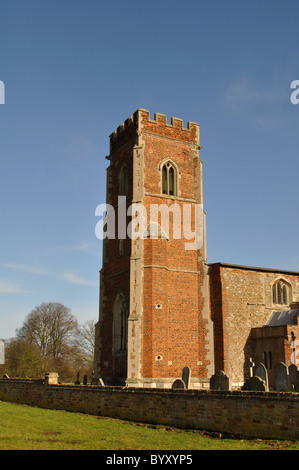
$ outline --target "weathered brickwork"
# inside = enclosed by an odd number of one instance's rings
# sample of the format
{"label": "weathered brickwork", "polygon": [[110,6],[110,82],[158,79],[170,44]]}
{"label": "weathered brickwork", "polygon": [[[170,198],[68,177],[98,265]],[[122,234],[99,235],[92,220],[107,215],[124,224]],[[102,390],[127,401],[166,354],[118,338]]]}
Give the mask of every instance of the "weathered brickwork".
{"label": "weathered brickwork", "polygon": [[[244,378],[248,378],[248,371],[247,362],[251,356],[256,363],[264,361],[263,350],[272,351],[272,366],[281,361],[285,362],[285,358],[291,357],[286,348],[279,352],[278,345],[281,341],[271,344],[261,344],[259,352],[253,348],[251,331],[253,328],[264,327],[274,311],[290,309],[293,301],[297,299],[299,291],[299,275],[295,273],[238,266],[217,263],[210,266],[210,279],[211,313],[214,321],[215,351],[215,366],[217,370],[223,370],[231,379],[233,383],[242,385]],[[273,304],[272,285],[280,279],[287,281],[291,287],[287,305],[281,306]],[[288,344],[290,348],[291,330],[298,330],[295,326],[290,328]],[[285,365],[291,364],[289,359]]]}
{"label": "weathered brickwork", "polygon": [[119,171],[122,166],[126,164],[128,179],[126,204],[128,208],[132,201],[133,173],[133,169],[132,148],[135,144],[136,132],[136,127],[134,122],[126,122],[126,132],[121,132],[116,136],[111,136],[110,143],[110,156],[106,158],[110,160],[110,165],[107,170],[107,188],[106,202],[116,210],[115,225],[115,239],[104,239],[103,244],[103,265],[100,274],[100,310],[99,321],[96,326],[95,370],[102,376],[106,378],[108,383],[116,377],[123,381],[126,377],[127,372],[126,355],[123,351],[117,355],[113,353],[113,312],[116,295],[118,293],[123,293],[126,299],[129,299],[130,287],[130,263],[131,247],[129,238],[123,240],[122,252],[120,251],[118,235],[118,198],[120,191]]}
{"label": "weathered brickwork", "polygon": [[48,385],[28,380],[6,380],[0,379],[0,400],[48,408],[85,413],[139,422],[158,424],[177,427],[199,429],[223,433],[229,433],[242,436],[275,439],[299,439],[299,393],[251,392],[226,392],[222,391],[141,389],[113,387],[101,388],[94,386],[78,386]]}
{"label": "weathered brickwork", "polygon": [[[295,325],[263,329],[273,312],[299,307],[299,273],[295,273],[219,263],[207,264],[205,216],[203,222],[202,244],[198,249],[186,250],[186,240],[181,231],[178,238],[173,231],[176,208],[182,217],[186,206],[203,205],[202,174],[202,162],[200,158],[199,125],[189,121],[185,129],[181,119],[172,118],[169,125],[165,115],[156,113],[153,120],[147,110],[139,109],[110,135],[110,154],[107,158],[110,163],[107,169],[107,203],[114,208],[116,215],[116,235],[114,240],[104,240],[100,288],[100,308],[99,321],[96,326],[95,377],[104,379],[107,384],[125,383],[132,387],[171,387],[173,381],[181,376],[182,369],[187,365],[191,370],[191,387],[203,388],[215,371],[222,370],[228,375],[234,387],[241,386],[248,377],[248,361],[251,357],[255,363],[266,362],[270,379],[273,383],[273,368],[276,362],[284,362],[289,365],[292,352],[292,339],[299,334]],[[127,210],[132,204],[142,203],[149,221],[152,207],[162,207],[170,213],[168,230],[159,217],[156,237],[148,238],[149,225],[144,226],[141,238],[132,239],[128,236],[119,243],[118,215],[121,208],[118,196],[124,195]],[[127,226],[138,211],[136,205],[125,221]],[[195,231],[195,217],[192,211],[191,230]],[[281,285],[277,292],[272,290],[279,280]],[[127,317],[123,324],[124,304]],[[169,167],[172,172],[172,184],[169,179]],[[126,347],[121,343],[125,337]]]}
{"label": "weathered brickwork", "polygon": [[[182,368],[188,365],[192,370],[192,381],[197,384],[208,379],[214,371],[212,327],[210,317],[204,232],[202,246],[197,250],[185,250],[185,244],[191,240],[173,237],[173,216],[169,217],[169,231],[166,238],[142,238],[138,240],[125,239],[123,253],[117,257],[119,240],[104,240],[104,260],[101,275],[101,294],[99,322],[97,326],[95,359],[96,375],[111,383],[115,377],[125,381],[131,386],[171,386],[172,382],[181,375]],[[166,208],[176,204],[182,217],[185,206],[192,204],[191,230],[195,231],[195,204],[202,204],[202,163],[199,157],[199,125],[189,122],[187,128],[183,128],[182,119],[172,118],[171,124],[167,123],[166,116],[157,113],[152,121],[147,110],[140,109],[110,136],[110,165],[107,171],[107,202],[118,210],[119,181],[122,165],[126,164],[128,175],[127,207],[132,203],[143,203],[149,219],[153,205],[167,204]],[[115,367],[115,355],[113,351],[113,313],[115,298],[120,291],[127,299],[129,309],[128,328],[127,368],[123,367],[124,374],[120,377]],[[175,173],[175,190],[171,193],[163,194],[162,179],[162,167],[165,162],[171,162]]]}

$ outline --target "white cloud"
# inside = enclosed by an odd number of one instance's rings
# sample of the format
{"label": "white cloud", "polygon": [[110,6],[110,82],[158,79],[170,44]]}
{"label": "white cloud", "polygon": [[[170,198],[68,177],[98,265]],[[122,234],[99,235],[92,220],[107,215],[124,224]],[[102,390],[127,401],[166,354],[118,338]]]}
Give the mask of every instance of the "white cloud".
{"label": "white cloud", "polygon": [[[57,273],[50,272],[42,268],[28,265],[6,263],[2,265],[15,270],[27,272],[27,273],[40,275],[49,277],[53,279],[57,279],[69,283],[84,286],[97,286],[97,283],[80,278],[77,274],[71,272]],[[7,284],[6,289],[8,290],[14,288],[12,284]],[[14,291],[17,292],[17,290]]]}
{"label": "white cloud", "polygon": [[32,291],[21,289],[15,284],[7,281],[0,280],[0,293],[3,294],[28,294],[35,293]]}
{"label": "white cloud", "polygon": [[20,271],[29,272],[27,273],[37,274],[46,275],[49,273],[43,269],[39,267],[32,266],[20,264],[3,263],[2,265],[9,268]]}
{"label": "white cloud", "polygon": [[232,108],[238,108],[248,104],[258,104],[262,103],[273,104],[285,100],[287,89],[280,84],[270,84],[267,87],[258,85],[251,79],[247,77],[243,77],[238,79],[228,87],[224,96],[224,102]]}
{"label": "white cloud", "polygon": [[97,286],[97,283],[85,280],[81,278],[74,273],[70,272],[66,272],[61,275],[61,279],[66,282],[73,284],[89,286]]}
{"label": "white cloud", "polygon": [[229,86],[227,90],[224,98],[226,103],[233,107],[238,107],[247,102],[260,102],[262,99],[262,95],[253,84],[250,79],[244,78],[233,84]]}
{"label": "white cloud", "polygon": [[87,251],[89,248],[89,244],[85,242],[80,243],[79,245],[75,246],[72,247],[73,250],[83,251]]}

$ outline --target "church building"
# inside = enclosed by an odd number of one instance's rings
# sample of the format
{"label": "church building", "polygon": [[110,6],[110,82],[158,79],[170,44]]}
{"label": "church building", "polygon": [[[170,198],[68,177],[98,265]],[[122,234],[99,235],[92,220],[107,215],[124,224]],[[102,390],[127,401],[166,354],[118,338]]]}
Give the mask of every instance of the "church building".
{"label": "church building", "polygon": [[170,388],[175,380],[181,377],[183,367],[188,366],[191,370],[191,387],[197,389],[208,388],[210,378],[217,370],[222,370],[230,377],[232,386],[241,386],[248,377],[248,361],[261,362],[268,368],[270,386],[276,362],[296,363],[296,336],[299,344],[299,273],[293,272],[220,263],[208,264],[206,249],[206,221],[203,202],[203,164],[200,158],[199,124],[190,121],[184,129],[182,119],[172,118],[169,124],[165,115],[157,113],[151,120],[149,111],[140,108],[110,135],[110,153],[108,157],[106,202],[107,206],[106,227],[111,226],[103,240],[103,262],[100,274],[100,295],[99,320],[96,326],[95,349],[95,379],[101,378],[105,384],[149,388]]}

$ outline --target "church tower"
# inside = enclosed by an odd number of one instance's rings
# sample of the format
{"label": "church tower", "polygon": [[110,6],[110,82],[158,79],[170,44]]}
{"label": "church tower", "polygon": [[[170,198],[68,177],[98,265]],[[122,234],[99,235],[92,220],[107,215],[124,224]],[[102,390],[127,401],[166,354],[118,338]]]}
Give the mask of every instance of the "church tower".
{"label": "church tower", "polygon": [[210,317],[208,277],[206,259],[206,241],[202,186],[202,162],[199,157],[199,125],[190,121],[185,129],[182,120],[174,117],[169,125],[165,115],[156,113],[152,120],[148,110],[139,109],[110,135],[110,154],[107,158],[110,164],[107,170],[107,227],[115,227],[103,241],[103,264],[100,275],[100,305],[99,320],[96,326],[95,367],[95,378],[102,378],[105,384],[124,384],[135,387],[171,387],[174,380],[181,377],[182,369],[187,365],[191,370],[191,383],[194,388],[201,388],[214,372],[213,341],[213,328]]}

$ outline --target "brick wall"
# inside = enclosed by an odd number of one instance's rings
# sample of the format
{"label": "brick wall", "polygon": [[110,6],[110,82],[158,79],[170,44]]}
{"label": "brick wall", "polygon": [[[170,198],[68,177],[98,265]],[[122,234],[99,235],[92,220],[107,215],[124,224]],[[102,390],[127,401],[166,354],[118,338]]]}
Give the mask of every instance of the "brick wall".
{"label": "brick wall", "polygon": [[[215,350],[215,370],[223,370],[230,378],[232,383],[239,384],[243,382],[244,378],[248,378],[248,369],[246,365],[248,358],[253,356],[254,351],[251,340],[251,329],[265,326],[273,311],[288,310],[293,300],[297,298],[299,291],[299,275],[295,273],[288,273],[284,271],[278,271],[222,264],[217,263],[209,266],[210,280],[211,313],[214,324]],[[291,287],[287,305],[274,305],[272,297],[272,284],[279,279],[283,279],[288,282]],[[273,365],[283,360],[282,356],[273,358]],[[254,361],[259,362],[262,357],[253,357]]]}
{"label": "brick wall", "polygon": [[[101,278],[100,316],[96,331],[95,376],[104,378],[106,384],[108,376],[115,378],[119,376],[113,364],[113,303],[118,292],[123,291],[129,305],[127,366],[127,383],[131,386],[155,386],[160,382],[169,387],[175,379],[181,376],[181,370],[186,366],[191,367],[193,383],[208,379],[214,371],[212,328],[210,317],[206,263],[205,232],[200,250],[186,250],[184,245],[192,240],[173,237],[172,220],[170,216],[169,239],[155,239],[125,240],[123,256],[118,256],[118,240],[104,240],[104,257]],[[119,171],[123,164],[127,165],[129,180],[127,203],[142,203],[147,212],[149,224],[150,209],[152,205],[178,205],[183,221],[183,208],[192,203],[191,231],[195,231],[195,204],[202,204],[202,163],[199,157],[199,124],[189,122],[185,129],[181,119],[172,118],[170,125],[164,115],[156,113],[154,119],[150,119],[149,111],[140,108],[110,136],[110,164],[107,170],[107,202],[117,209],[117,197],[119,193]],[[167,160],[175,170],[175,190],[173,194],[164,194],[162,190],[162,166]]]}
{"label": "brick wall", "polygon": [[[142,374],[143,377],[157,379],[161,378],[168,379],[170,386],[172,381],[181,376],[181,370],[186,366],[191,367],[193,380],[207,379],[213,371],[213,363],[211,359],[213,344],[209,339],[210,329],[208,322],[209,311],[207,293],[205,289],[205,238],[200,250],[185,250],[186,241],[183,235],[183,226],[181,226],[181,238],[173,238],[173,220],[170,216],[168,239],[148,239],[144,241],[143,264]],[[169,125],[165,115],[156,113],[154,120],[149,119],[148,111],[140,109],[140,128],[142,143],[144,147],[144,189],[143,202],[149,215],[151,206],[164,204],[170,207],[175,203],[182,217],[184,208],[192,202],[193,206],[202,203],[202,163],[199,157],[199,125],[191,122],[185,129],[181,119],[173,118]],[[173,164],[176,170],[177,189],[174,195],[162,194],[162,163],[168,160]],[[191,217],[192,231],[195,227],[194,210]]]}
{"label": "brick wall", "polygon": [[[181,376],[182,367],[189,366],[192,371],[193,387],[200,386],[217,370],[223,370],[230,378],[233,385],[241,385],[248,376],[247,361],[253,354],[251,330],[265,325],[273,311],[290,309],[292,299],[299,302],[299,274],[217,263],[207,266],[205,228],[203,235],[203,246],[198,250],[186,251],[184,238],[178,239],[172,236],[172,224],[170,219],[169,239],[155,239],[123,240],[123,254],[119,254],[119,240],[105,240],[103,244],[103,267],[101,271],[100,314],[96,330],[95,365],[95,376],[104,378],[106,383],[113,384],[109,380],[120,378],[130,386],[170,386],[175,379]],[[199,124],[190,122],[185,129],[181,119],[173,118],[169,124],[165,115],[157,113],[151,120],[149,110],[139,109],[110,135],[110,164],[107,170],[107,202],[118,211],[119,180],[120,170],[125,163],[128,171],[127,207],[133,202],[143,204],[149,217],[151,204],[178,205],[181,215],[186,204],[203,204],[202,183],[202,162],[199,157]],[[123,353],[122,358],[123,364],[115,367],[116,356],[113,350],[113,307],[118,292],[123,294],[129,307],[127,356]],[[166,161],[175,168],[177,184],[173,194],[164,194],[162,189],[162,167]],[[289,287],[288,305],[272,305],[272,285],[281,278]],[[194,216],[192,222],[194,231]]]}
{"label": "brick wall", "polygon": [[228,433],[250,437],[277,439],[299,439],[299,393],[251,392],[233,392],[186,390],[156,390],[143,389],[84,386],[45,385],[40,381],[26,380],[0,379],[0,400],[54,409],[59,409],[140,422],[151,423],[177,427],[201,429],[223,433]]}
{"label": "brick wall", "polygon": [[[118,229],[118,197],[120,193],[120,186],[119,175],[121,166],[126,164],[128,175],[128,184],[126,204],[127,209],[132,201],[133,175],[133,166],[132,149],[136,140],[136,120],[128,120],[119,130],[110,136],[110,155],[107,159],[111,162],[107,169],[106,186],[106,203],[115,208],[115,238],[103,239],[103,264],[101,269],[99,319],[96,328],[94,362],[95,376],[104,378],[106,383],[113,383],[118,380],[124,382],[127,374],[126,353],[113,354],[113,312],[117,294],[123,293],[129,310],[130,286],[130,270],[131,242],[128,237],[123,240],[123,248],[120,252]],[[125,226],[129,222],[127,218]]]}

